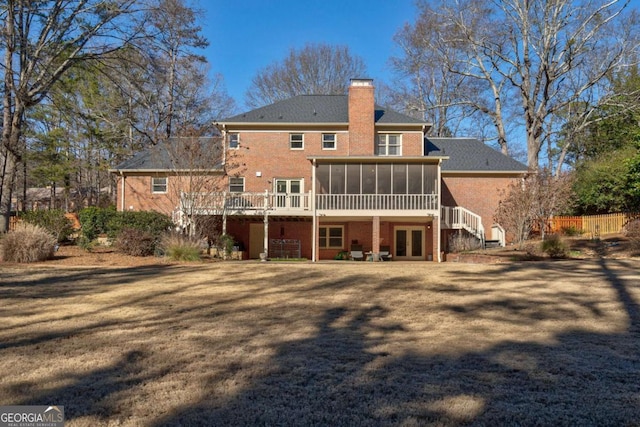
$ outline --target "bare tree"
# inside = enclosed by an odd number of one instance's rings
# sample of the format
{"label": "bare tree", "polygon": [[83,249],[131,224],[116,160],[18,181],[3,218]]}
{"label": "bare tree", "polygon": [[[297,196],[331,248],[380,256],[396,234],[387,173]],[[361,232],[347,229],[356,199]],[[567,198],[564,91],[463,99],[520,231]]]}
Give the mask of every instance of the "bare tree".
{"label": "bare tree", "polygon": [[335,46],[324,44],[307,44],[304,48],[297,50],[292,48],[286,58],[281,62],[274,63],[259,71],[252,80],[252,84],[246,95],[246,104],[251,107],[257,107],[302,94],[343,94],[347,92],[350,79],[363,76],[366,72],[366,68],[362,59],[352,55],[347,46]]}
{"label": "bare tree", "polygon": [[11,197],[17,168],[24,154],[23,134],[27,111],[43,100],[53,85],[73,66],[83,61],[94,60],[113,52],[129,44],[139,33],[139,20],[131,19],[130,15],[136,13],[134,0],[116,0],[109,2],[94,0],[74,0],[30,1],[7,0],[0,10],[3,22],[0,46],[4,49],[3,73],[3,120],[2,137],[3,171],[0,192],[0,231],[7,231],[11,209]]}
{"label": "bare tree", "polygon": [[558,214],[568,207],[571,201],[571,175],[565,174],[555,178],[548,168],[543,168],[520,181],[514,181],[504,192],[495,216],[496,222],[502,225],[508,232],[513,234],[517,243],[521,246],[528,238],[535,224],[539,226],[542,238],[545,238],[545,228],[550,218]]}
{"label": "bare tree", "polygon": [[571,105],[587,99],[596,101],[589,108],[596,108],[604,84],[612,72],[638,59],[631,54],[638,49],[639,28],[636,12],[627,9],[630,0],[558,0],[552,1],[508,0],[441,0],[429,2],[424,0],[418,22],[426,21],[439,28],[437,40],[426,41],[425,47],[446,46],[446,55],[439,55],[449,71],[481,85],[480,97],[470,97],[470,103],[476,111],[489,116],[496,129],[496,136],[503,152],[507,152],[513,142],[509,141],[505,127],[509,99],[520,99],[517,114],[523,124],[526,137],[527,162],[530,169],[537,169],[542,146],[558,128],[557,114]]}

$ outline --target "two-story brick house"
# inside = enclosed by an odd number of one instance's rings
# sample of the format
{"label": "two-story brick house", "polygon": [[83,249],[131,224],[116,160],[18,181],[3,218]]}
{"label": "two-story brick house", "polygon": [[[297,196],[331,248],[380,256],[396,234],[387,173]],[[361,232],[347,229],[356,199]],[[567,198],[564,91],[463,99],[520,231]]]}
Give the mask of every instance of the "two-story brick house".
{"label": "two-story brick house", "polygon": [[504,235],[490,235],[502,230],[493,224],[493,216],[499,202],[500,190],[526,173],[526,167],[473,139],[426,138],[430,124],[374,104],[374,83],[367,79],[352,80],[348,95],[302,95],[219,121],[220,138],[208,140],[215,153],[206,173],[212,177],[210,188],[197,194],[168,190],[178,184],[180,171],[163,155],[142,154],[112,170],[119,178],[118,209],[153,209],[171,213],[180,212],[180,206],[188,205],[194,215],[219,215],[223,231],[232,236],[245,250],[245,258],[257,259],[262,252],[272,256],[300,256],[315,260],[333,259],[340,252],[348,252],[354,247],[372,255],[373,260],[383,250],[388,250],[394,260],[440,260],[449,234],[454,230],[462,229],[480,239],[495,238],[504,241]]}

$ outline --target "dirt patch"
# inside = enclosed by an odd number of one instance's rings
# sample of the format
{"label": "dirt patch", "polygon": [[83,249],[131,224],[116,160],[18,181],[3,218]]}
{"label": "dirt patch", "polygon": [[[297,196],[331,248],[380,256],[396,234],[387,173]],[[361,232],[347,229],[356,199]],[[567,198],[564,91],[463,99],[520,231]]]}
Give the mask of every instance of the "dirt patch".
{"label": "dirt patch", "polygon": [[[562,237],[569,249],[566,259],[580,260],[606,258],[626,259],[640,257],[640,251],[624,235],[609,235],[601,239],[593,239],[578,237]],[[540,250],[541,240],[530,240],[521,248],[512,245],[504,248],[493,248],[465,253],[447,254],[445,260],[454,262],[485,263],[489,264],[530,261],[542,261],[550,259]]]}

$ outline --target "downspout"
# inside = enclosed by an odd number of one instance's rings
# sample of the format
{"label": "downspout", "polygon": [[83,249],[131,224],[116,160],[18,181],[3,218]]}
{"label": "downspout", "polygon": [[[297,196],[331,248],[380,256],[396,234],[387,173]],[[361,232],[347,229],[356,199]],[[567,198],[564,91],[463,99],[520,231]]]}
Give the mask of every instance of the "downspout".
{"label": "downspout", "polygon": [[441,185],[442,181],[441,174],[441,169],[442,159],[439,159],[438,163],[437,196],[437,227],[434,228],[434,233],[437,233],[437,248],[436,258],[438,263],[442,262],[441,251],[441,242],[442,238],[441,229],[441,218],[442,214],[441,199],[442,192],[441,191]]}
{"label": "downspout", "polygon": [[125,212],[125,180],[126,178],[122,170],[120,170],[121,180],[121,211]]}

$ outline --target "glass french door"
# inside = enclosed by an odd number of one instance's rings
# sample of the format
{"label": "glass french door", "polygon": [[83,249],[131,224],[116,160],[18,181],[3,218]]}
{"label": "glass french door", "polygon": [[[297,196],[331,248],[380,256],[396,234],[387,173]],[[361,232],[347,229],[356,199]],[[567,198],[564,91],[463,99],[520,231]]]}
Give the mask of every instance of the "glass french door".
{"label": "glass french door", "polygon": [[301,204],[302,180],[298,179],[278,179],[275,181],[276,199],[276,206],[280,208],[300,208]]}
{"label": "glass french door", "polygon": [[413,260],[425,260],[424,239],[424,227],[418,226],[408,227],[397,226],[399,227],[395,227],[395,252],[394,259]]}

